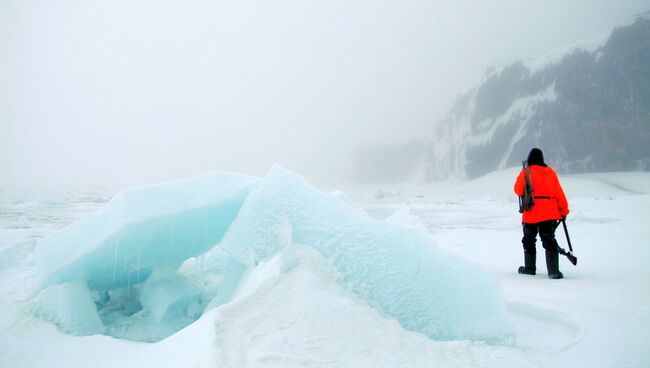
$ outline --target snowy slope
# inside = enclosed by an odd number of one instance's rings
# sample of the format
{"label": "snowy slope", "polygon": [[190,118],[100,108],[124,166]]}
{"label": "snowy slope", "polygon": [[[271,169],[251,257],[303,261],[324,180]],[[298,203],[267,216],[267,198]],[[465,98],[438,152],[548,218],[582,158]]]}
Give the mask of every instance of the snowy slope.
{"label": "snowy slope", "polygon": [[[439,342],[406,330],[336,281],[340,276],[327,260],[308,247],[294,245],[258,265],[248,274],[231,302],[204,314],[199,320],[161,342],[150,344],[121,340],[100,335],[77,337],[61,334],[55,327],[32,317],[23,300],[37,280],[29,250],[19,252],[18,263],[0,272],[0,367],[118,367],[206,367],[213,366],[236,367],[474,367],[647,367],[650,363],[650,331],[643,326],[650,326],[649,260],[650,174],[637,172],[561,176],[571,207],[568,225],[579,262],[576,268],[563,259],[560,266],[566,278],[562,280],[547,280],[542,262],[536,277],[515,274],[522,258],[517,203],[511,192],[517,168],[511,168],[465,183],[441,183],[428,186],[406,186],[349,188],[346,195],[379,220],[391,216],[391,223],[426,229],[442,248],[478,263],[499,279],[508,304],[509,317],[517,330],[516,342],[489,345],[470,341]],[[18,211],[22,202],[0,203],[3,232],[35,231],[34,236],[49,232],[41,227],[13,228],[21,216],[5,216]],[[6,235],[1,246],[16,247]],[[76,200],[68,198],[69,207],[74,207],[84,199]],[[558,232],[559,245],[567,247],[562,233]],[[60,213],[75,213],[62,206]],[[32,205],[29,214],[39,213]]]}
{"label": "snowy slope", "polygon": [[460,179],[473,178],[520,163],[532,147],[541,147],[548,161],[561,173],[644,170],[650,170],[650,92],[647,88],[650,80],[650,18],[640,17],[634,22],[574,44],[566,46],[535,59],[515,63],[490,70],[474,88],[460,96],[445,118],[438,122],[430,139],[426,166],[428,178],[438,180],[454,177]]}

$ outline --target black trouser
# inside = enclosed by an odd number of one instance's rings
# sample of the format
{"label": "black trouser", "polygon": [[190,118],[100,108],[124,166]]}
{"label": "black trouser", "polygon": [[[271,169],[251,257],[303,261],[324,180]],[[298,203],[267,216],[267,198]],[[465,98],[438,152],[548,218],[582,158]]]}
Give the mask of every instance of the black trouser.
{"label": "black trouser", "polygon": [[558,252],[558,244],[555,238],[555,232],[557,221],[555,220],[550,220],[532,224],[523,223],[523,235],[522,242],[525,252],[535,254],[536,252],[536,237],[539,232],[543,247],[548,251]]}

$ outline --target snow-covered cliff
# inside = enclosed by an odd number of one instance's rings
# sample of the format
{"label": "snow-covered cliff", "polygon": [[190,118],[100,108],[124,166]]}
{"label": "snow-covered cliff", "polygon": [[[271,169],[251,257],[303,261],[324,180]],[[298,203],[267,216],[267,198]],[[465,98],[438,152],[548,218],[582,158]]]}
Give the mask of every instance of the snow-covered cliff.
{"label": "snow-covered cliff", "polygon": [[518,62],[488,71],[478,85],[459,97],[444,119],[437,123],[427,148],[427,178],[435,180],[450,178],[474,178],[498,169],[519,165],[532,147],[539,147],[544,151],[547,162],[562,173],[631,170],[650,170],[650,17],[638,17],[634,22],[588,40],[555,51],[538,59]]}

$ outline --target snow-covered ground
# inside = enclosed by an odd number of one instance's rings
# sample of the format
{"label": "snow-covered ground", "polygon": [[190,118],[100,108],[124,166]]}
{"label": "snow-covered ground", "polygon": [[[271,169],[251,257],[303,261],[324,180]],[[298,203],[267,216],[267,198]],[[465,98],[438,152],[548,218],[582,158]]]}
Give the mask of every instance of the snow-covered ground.
{"label": "snow-covered ground", "polygon": [[[517,169],[506,169],[466,183],[347,188],[337,195],[355,203],[373,217],[426,230],[441,248],[477,263],[498,278],[508,306],[509,319],[517,332],[516,340],[492,344],[468,341],[436,341],[407,330],[343,286],[334,267],[310,247],[291,245],[251,271],[231,302],[204,314],[199,320],[159,343],[132,342],[101,335],[79,337],[62,334],[52,325],[35,318],[30,301],[32,289],[36,282],[33,252],[37,240],[101,208],[112,193],[80,192],[0,192],[0,367],[214,367],[572,367],[650,367],[650,209],[650,173],[606,173],[561,177],[572,211],[567,222],[578,263],[576,268],[563,258],[560,267],[566,277],[562,280],[546,279],[543,252],[539,245],[538,276],[519,276],[515,270],[523,262],[519,216],[512,188]],[[556,233],[562,247],[568,247],[561,228]]]}

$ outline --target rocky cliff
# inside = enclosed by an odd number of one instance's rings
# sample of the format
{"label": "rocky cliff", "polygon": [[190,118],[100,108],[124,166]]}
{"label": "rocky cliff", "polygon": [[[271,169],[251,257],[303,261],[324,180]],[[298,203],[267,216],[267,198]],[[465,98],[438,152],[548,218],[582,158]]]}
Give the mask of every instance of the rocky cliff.
{"label": "rocky cliff", "polygon": [[617,28],[599,39],[564,49],[535,60],[518,62],[488,71],[481,82],[474,88],[459,97],[444,119],[437,124],[427,150],[427,175],[429,179],[462,178],[473,178],[498,169],[519,165],[532,147],[539,147],[544,151],[547,163],[562,173],[612,171],[650,170],[650,18],[638,17],[633,24]]}

